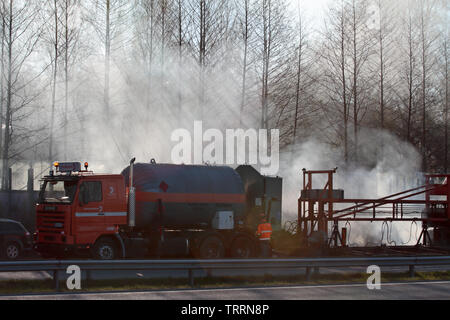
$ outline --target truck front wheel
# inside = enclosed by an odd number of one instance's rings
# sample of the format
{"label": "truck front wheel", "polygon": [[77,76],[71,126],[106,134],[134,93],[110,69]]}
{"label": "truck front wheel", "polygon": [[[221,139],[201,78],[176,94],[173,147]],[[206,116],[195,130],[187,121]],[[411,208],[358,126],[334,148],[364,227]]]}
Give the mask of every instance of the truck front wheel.
{"label": "truck front wheel", "polygon": [[256,247],[254,242],[249,238],[244,236],[238,236],[233,241],[231,245],[230,252],[231,257],[236,258],[249,258],[255,256],[256,251]]}
{"label": "truck front wheel", "polygon": [[103,239],[97,240],[93,248],[93,250],[92,254],[95,259],[104,260],[110,260],[114,259],[118,257],[118,251],[117,247],[115,243],[112,239],[105,238]]}

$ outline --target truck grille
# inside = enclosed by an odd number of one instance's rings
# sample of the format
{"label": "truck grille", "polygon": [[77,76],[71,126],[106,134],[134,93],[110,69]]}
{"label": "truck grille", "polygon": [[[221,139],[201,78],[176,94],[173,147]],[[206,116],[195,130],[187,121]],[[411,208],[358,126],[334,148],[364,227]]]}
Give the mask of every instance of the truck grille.
{"label": "truck grille", "polygon": [[41,234],[49,234],[49,236],[46,236],[42,239],[49,241],[54,240],[54,237],[50,237],[51,234],[61,234],[62,231],[64,231],[65,223],[65,216],[64,212],[52,211],[54,212],[37,212],[37,228]]}

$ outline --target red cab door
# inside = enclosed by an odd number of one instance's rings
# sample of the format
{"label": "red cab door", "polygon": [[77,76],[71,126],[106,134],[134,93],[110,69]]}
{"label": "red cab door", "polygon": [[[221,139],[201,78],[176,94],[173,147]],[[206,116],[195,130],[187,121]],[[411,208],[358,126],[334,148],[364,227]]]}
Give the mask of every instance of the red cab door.
{"label": "red cab door", "polygon": [[93,244],[99,235],[105,232],[105,218],[103,192],[103,184],[101,180],[87,179],[80,182],[78,197],[78,204],[77,209],[74,215],[76,230],[76,242],[79,244]]}

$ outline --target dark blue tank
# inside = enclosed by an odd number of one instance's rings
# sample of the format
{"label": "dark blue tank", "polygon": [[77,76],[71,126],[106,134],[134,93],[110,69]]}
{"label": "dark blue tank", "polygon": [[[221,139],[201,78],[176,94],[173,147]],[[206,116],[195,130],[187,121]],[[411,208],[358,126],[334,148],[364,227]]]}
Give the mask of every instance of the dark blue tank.
{"label": "dark blue tank", "polygon": [[[235,226],[244,224],[245,195],[243,183],[238,173],[232,168],[225,166],[183,165],[147,163],[136,163],[134,167],[134,186],[136,190],[136,227],[141,228],[148,228],[152,229],[161,227],[168,228],[210,228],[213,219],[217,211],[233,211]],[[129,181],[129,166],[120,173],[124,176],[127,186]]]}

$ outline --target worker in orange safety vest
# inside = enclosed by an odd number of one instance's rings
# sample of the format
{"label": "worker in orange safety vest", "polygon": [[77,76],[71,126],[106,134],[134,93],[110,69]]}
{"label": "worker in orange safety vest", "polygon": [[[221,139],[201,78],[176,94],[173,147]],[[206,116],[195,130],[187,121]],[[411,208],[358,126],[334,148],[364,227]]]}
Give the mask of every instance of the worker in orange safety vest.
{"label": "worker in orange safety vest", "polygon": [[263,217],[260,224],[258,225],[257,234],[258,238],[261,240],[269,240],[271,239],[272,231],[272,227],[270,223]]}
{"label": "worker in orange safety vest", "polygon": [[271,255],[271,247],[270,243],[272,232],[272,228],[271,224],[267,221],[265,217],[263,216],[261,220],[261,222],[258,226],[256,234],[260,241],[260,245],[261,255],[264,257],[270,257]]}

